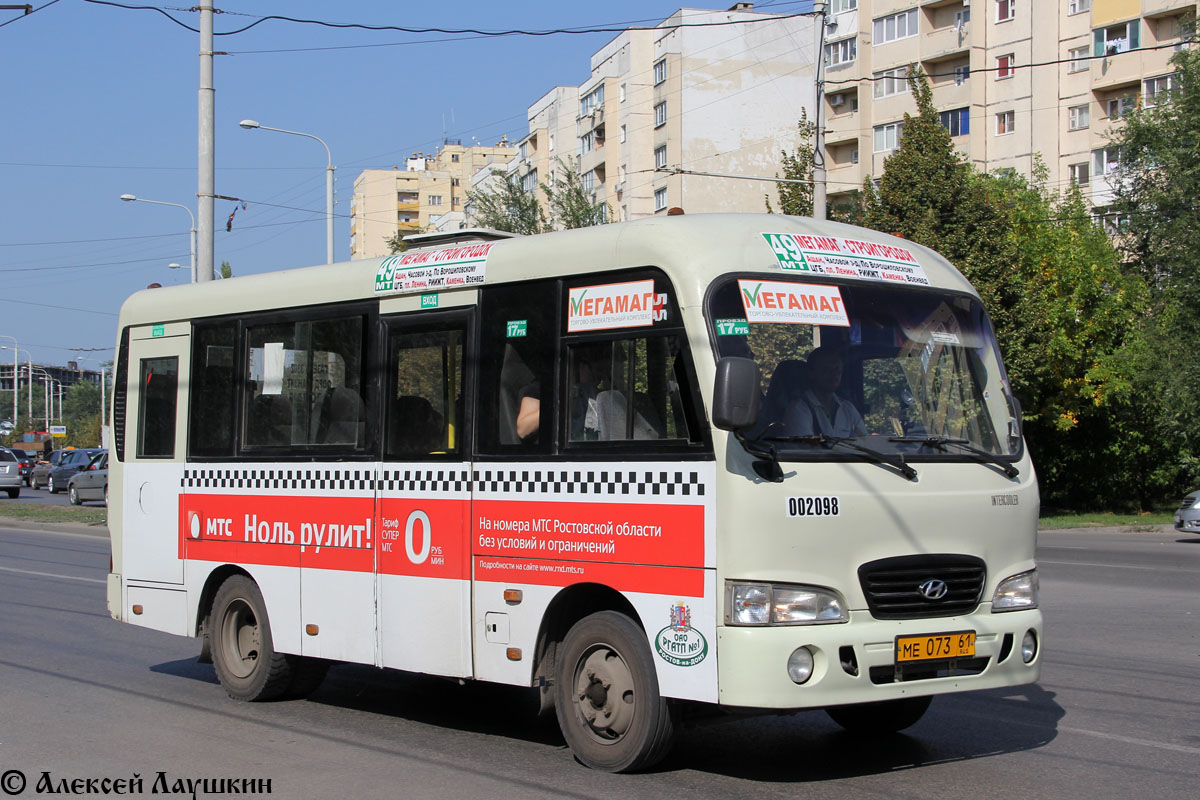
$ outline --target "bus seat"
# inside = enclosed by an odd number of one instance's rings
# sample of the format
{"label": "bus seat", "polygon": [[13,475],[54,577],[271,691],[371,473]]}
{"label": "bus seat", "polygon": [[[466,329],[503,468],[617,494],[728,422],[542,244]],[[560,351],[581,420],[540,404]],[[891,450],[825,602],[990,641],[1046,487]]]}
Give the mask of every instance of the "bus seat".
{"label": "bus seat", "polygon": [[314,407],[318,412],[314,415],[313,442],[320,444],[362,444],[365,438],[365,405],[357,392],[344,386],[328,388],[319,403]]}
{"label": "bus seat", "polygon": [[785,359],[778,363],[771,377],[762,409],[763,424],[783,421],[788,408],[803,395],[809,385],[807,363],[793,359]]}

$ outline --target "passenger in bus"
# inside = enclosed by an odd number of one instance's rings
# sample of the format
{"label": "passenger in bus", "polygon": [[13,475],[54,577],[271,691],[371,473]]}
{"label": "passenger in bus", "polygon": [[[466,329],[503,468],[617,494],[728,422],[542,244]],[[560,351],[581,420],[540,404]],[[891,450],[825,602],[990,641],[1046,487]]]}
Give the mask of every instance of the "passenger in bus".
{"label": "passenger in bus", "polygon": [[506,445],[529,445],[537,443],[540,426],[540,381],[511,342],[505,345],[505,353],[500,375],[500,389],[498,398],[499,424],[499,442]]}
{"label": "passenger in bus", "polygon": [[819,434],[842,437],[865,436],[867,432],[864,419],[853,403],[838,394],[844,370],[844,357],[841,351],[828,346],[815,348],[808,356],[807,363],[810,385],[788,408],[784,421],[787,435],[800,436]]}

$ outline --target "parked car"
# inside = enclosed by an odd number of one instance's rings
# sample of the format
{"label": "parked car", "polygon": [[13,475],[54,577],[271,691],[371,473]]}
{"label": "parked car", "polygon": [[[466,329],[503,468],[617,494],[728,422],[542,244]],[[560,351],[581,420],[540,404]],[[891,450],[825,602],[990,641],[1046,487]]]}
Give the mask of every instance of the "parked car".
{"label": "parked car", "polygon": [[105,451],[98,448],[81,448],[65,452],[57,466],[50,470],[47,480],[47,487],[50,493],[56,493],[66,488],[71,476],[87,468],[93,457]]}
{"label": "parked car", "polygon": [[108,456],[107,451],[101,451],[98,455],[94,456],[85,469],[74,474],[68,480],[68,496],[71,503],[79,506],[84,500],[103,500],[107,504],[108,478],[107,466]]}
{"label": "parked car", "polygon": [[1200,488],[1187,494],[1182,501],[1179,508],[1174,515],[1174,526],[1176,530],[1187,532],[1200,532]]}
{"label": "parked car", "polygon": [[73,452],[73,450],[56,450],[51,452],[48,459],[40,459],[35,463],[30,475],[30,487],[34,489],[38,489],[46,485],[49,477],[50,471],[58,466],[61,459],[66,453]]}
{"label": "parked car", "polygon": [[10,498],[15,498],[19,497],[22,480],[20,473],[20,462],[18,457],[10,448],[0,447],[0,490],[6,491]]}
{"label": "parked car", "polygon": [[35,456],[28,451],[21,448],[10,448],[18,458],[20,462],[20,473],[24,484],[29,487],[32,470],[36,462]]}

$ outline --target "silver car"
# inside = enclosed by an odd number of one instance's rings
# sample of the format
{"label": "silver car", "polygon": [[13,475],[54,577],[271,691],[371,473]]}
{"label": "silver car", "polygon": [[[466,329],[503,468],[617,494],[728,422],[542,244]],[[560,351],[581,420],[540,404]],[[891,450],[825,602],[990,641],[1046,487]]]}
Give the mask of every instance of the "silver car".
{"label": "silver car", "polygon": [[68,484],[68,496],[71,503],[79,506],[84,500],[103,500],[107,505],[108,479],[107,465],[108,453],[104,451],[94,456],[85,468],[70,477]]}
{"label": "silver car", "polygon": [[10,498],[17,498],[20,493],[20,488],[23,482],[20,459],[10,448],[0,447],[0,490],[6,491]]}
{"label": "silver car", "polygon": [[1187,532],[1200,532],[1200,489],[1189,492],[1184,498],[1174,516],[1174,526],[1176,530]]}

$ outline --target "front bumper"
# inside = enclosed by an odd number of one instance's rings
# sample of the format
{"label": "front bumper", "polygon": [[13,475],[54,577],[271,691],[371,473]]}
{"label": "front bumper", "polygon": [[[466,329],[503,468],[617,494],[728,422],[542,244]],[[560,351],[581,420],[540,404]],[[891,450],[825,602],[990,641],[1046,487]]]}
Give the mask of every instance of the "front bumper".
{"label": "front bumper", "polygon": [[1176,530],[1188,532],[1195,532],[1200,533],[1200,511],[1194,508],[1190,508],[1185,510],[1176,511],[1174,517],[1174,526]]}
{"label": "front bumper", "polygon": [[[983,603],[973,614],[931,619],[901,620],[876,620],[866,611],[851,612],[850,622],[843,624],[757,628],[725,626],[717,629],[719,704],[733,707],[767,709],[800,709],[1020,685],[1034,682],[1039,678],[1042,641],[1042,617],[1040,609],[991,614],[990,603]],[[905,664],[896,672],[895,637],[969,631],[976,633],[974,658]],[[786,667],[789,656],[799,646],[807,646],[814,654],[813,676],[801,686],[790,680]],[[1021,660],[1021,641],[1030,629],[1037,635],[1038,651],[1029,665]]]}

